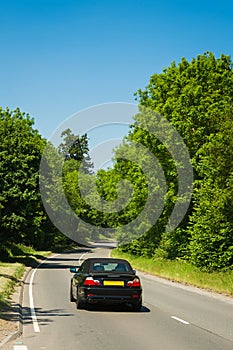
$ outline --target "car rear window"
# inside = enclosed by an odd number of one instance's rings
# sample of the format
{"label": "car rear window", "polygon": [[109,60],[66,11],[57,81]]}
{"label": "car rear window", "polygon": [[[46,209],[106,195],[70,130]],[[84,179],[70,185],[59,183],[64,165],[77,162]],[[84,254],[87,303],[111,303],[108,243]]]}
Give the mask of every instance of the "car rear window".
{"label": "car rear window", "polygon": [[121,262],[93,262],[91,269],[94,272],[132,272],[131,268],[130,267],[127,263]]}

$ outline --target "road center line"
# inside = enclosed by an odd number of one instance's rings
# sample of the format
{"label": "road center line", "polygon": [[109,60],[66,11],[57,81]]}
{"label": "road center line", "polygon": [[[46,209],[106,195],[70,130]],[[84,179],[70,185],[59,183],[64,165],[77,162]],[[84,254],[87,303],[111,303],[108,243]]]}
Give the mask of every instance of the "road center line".
{"label": "road center line", "polygon": [[182,319],[175,316],[171,316],[171,318],[176,320],[182,323],[187,325],[190,324],[190,323]]}

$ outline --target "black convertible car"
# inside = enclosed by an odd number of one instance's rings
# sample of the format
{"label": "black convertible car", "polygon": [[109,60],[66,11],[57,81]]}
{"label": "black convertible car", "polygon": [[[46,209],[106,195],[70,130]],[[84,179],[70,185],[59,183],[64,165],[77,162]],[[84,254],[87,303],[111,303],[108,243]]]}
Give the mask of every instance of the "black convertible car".
{"label": "black convertible car", "polygon": [[106,303],[113,304],[120,303],[131,304],[134,311],[140,311],[142,304],[142,289],[139,277],[136,274],[127,260],[111,258],[89,258],[84,261],[80,267],[71,267],[70,270],[74,275],[71,280],[70,293],[70,299],[72,302],[76,300],[77,308],[81,308],[90,303]]}

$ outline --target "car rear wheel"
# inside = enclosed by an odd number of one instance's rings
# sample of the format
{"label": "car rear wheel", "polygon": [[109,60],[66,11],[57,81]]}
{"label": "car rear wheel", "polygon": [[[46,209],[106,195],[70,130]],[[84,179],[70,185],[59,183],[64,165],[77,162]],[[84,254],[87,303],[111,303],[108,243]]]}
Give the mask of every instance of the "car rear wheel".
{"label": "car rear wheel", "polygon": [[80,297],[78,292],[78,288],[77,287],[77,292],[76,305],[77,309],[81,309],[85,307],[85,303]]}
{"label": "car rear wheel", "polygon": [[73,296],[72,287],[72,283],[70,286],[70,300],[71,302],[75,302],[75,300]]}
{"label": "car rear wheel", "polygon": [[138,312],[141,310],[142,305],[142,301],[138,301],[140,302],[133,303],[132,306],[133,311]]}

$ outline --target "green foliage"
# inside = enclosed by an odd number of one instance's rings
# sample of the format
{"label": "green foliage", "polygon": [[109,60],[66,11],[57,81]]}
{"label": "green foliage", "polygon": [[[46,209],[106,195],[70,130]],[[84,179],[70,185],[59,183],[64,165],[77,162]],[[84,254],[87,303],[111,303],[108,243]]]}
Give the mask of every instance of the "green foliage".
{"label": "green foliage", "polygon": [[[69,204],[75,214],[87,223],[91,223],[97,226],[100,222],[99,217],[96,210],[91,208],[83,197],[83,193],[87,194],[92,192],[90,189],[95,185],[95,178],[93,175],[93,164],[90,160],[87,134],[81,135],[74,135],[70,129],[67,129],[62,132],[61,137],[63,138],[63,142],[58,147],[59,154],[63,155],[64,161],[62,165],[62,174],[63,172],[62,186]],[[91,239],[93,231],[91,227],[87,232],[80,231],[77,225],[75,230],[78,234],[80,241],[85,242]],[[93,202],[94,198],[90,198],[90,202]],[[60,215],[62,220],[65,214],[64,215]],[[80,185],[81,184],[82,192],[81,194]],[[55,190],[56,192],[56,185]]]}
{"label": "green foliage", "polygon": [[169,259],[155,258],[153,259],[142,256],[136,256],[135,254],[123,253],[120,249],[115,249],[111,251],[111,256],[118,258],[122,258],[126,259],[130,262],[134,269],[138,269],[147,273],[162,277],[172,281],[180,282],[188,285],[192,285],[210,291],[221,293],[225,295],[233,296],[233,270],[223,271],[217,271],[213,272],[201,271],[195,266],[194,266],[189,262],[180,259],[168,260]]}
{"label": "green foliage", "polygon": [[177,67],[174,62],[160,74],[154,74],[150,79],[150,81],[145,91],[139,90],[136,95],[141,105],[145,106],[160,113],[173,123],[181,135],[187,145],[192,156],[197,152],[201,145],[205,143],[207,135],[217,132],[221,122],[225,119],[226,109],[232,104],[233,88],[232,65],[230,57],[223,55],[217,60],[212,53],[208,52],[195,58],[189,63],[184,57]]}
{"label": "green foliage", "polygon": [[191,261],[198,266],[208,270],[212,270],[222,268],[233,265],[233,165],[232,161],[233,157],[233,128],[232,115],[221,127],[218,133],[210,135],[205,145],[199,150],[196,165],[202,179],[197,181],[197,189],[194,195],[194,211],[190,219],[191,224],[189,230],[191,237],[190,247],[191,257]]}
{"label": "green foliage", "polygon": [[18,109],[11,111],[8,108],[4,110],[0,108],[0,258],[7,260],[12,254],[13,244],[22,243],[41,249],[52,248],[56,245],[56,241],[58,237],[67,243],[67,238],[60,234],[50,221],[44,209],[39,188],[39,170],[41,158],[47,141],[41,137],[37,130],[33,128],[34,120],[27,114],[23,113]]}
{"label": "green foliage", "polygon": [[13,242],[19,242],[23,240],[26,242],[36,242],[40,233],[40,228],[41,224],[44,220],[44,213],[42,207],[38,188],[39,168],[40,158],[46,141],[41,137],[37,131],[32,128],[33,124],[33,120],[18,109],[12,112],[8,109],[4,110],[0,109],[0,214],[1,218],[0,223],[0,240],[2,248],[6,244],[10,245]]}
{"label": "green foliage", "polygon": [[[62,222],[68,209],[63,207],[60,190],[62,186],[72,210],[81,218],[94,228],[80,234],[91,240],[95,235],[95,227],[104,228],[118,228],[118,239],[121,243],[121,251],[145,257],[176,260],[177,258],[187,260],[198,267],[209,271],[231,268],[233,264],[233,150],[233,115],[232,111],[233,93],[233,66],[229,56],[222,55],[217,59],[210,51],[194,58],[189,63],[184,57],[179,64],[173,63],[161,73],[152,75],[148,85],[144,91],[138,90],[135,97],[139,102],[139,113],[134,116],[134,122],[121,145],[115,150],[114,165],[112,169],[100,170],[95,176],[89,154],[87,135],[75,136],[69,128],[62,133],[63,141],[58,148],[60,160],[57,156],[57,150],[51,145],[47,144],[46,150],[47,154],[42,165],[47,176],[41,179],[41,187],[48,203],[52,197],[51,214]],[[0,110],[0,216],[0,242],[19,242],[24,241],[33,244],[65,244],[66,238],[57,232],[45,214],[39,198],[38,183],[38,173],[40,158],[45,146],[45,140],[32,128],[33,119],[17,110],[13,112]],[[178,141],[165,125],[159,114],[171,123],[179,133],[188,148],[194,171],[194,189],[191,203],[185,216],[177,228],[170,232],[165,231],[176,203],[185,202],[186,193],[181,196],[179,190],[180,185],[179,176],[181,169],[184,177],[187,172],[182,161],[186,156]],[[156,199],[149,211],[142,211],[151,195]],[[134,228],[125,226],[135,221],[142,214],[142,219]],[[175,159],[171,149],[180,155],[179,160]],[[159,217],[155,224],[150,225],[156,215]],[[162,168],[165,179],[161,180],[160,168]],[[159,166],[153,163],[153,157],[158,161]],[[60,170],[63,176],[61,181]]]}
{"label": "green foliage", "polygon": [[[153,75],[145,91],[139,90],[136,94],[140,104],[158,112],[165,116],[177,129],[188,147],[191,156],[195,174],[195,189],[193,195],[193,201],[186,216],[179,227],[171,233],[161,233],[161,241],[159,247],[154,251],[154,256],[172,259],[179,257],[191,260],[193,264],[204,269],[213,270],[233,265],[232,213],[232,137],[233,133],[232,124],[233,78],[232,63],[230,57],[223,55],[217,59],[212,53],[208,52],[189,62],[184,58],[177,66],[174,62],[161,73]],[[172,207],[172,200],[176,195],[176,183],[174,173],[169,163],[169,158],[160,153],[163,148],[159,145],[154,143],[156,156],[163,159],[163,168],[170,183],[167,194],[168,201]],[[151,140],[147,146],[154,148]],[[134,136],[137,130],[134,125]],[[146,245],[150,245],[149,240]]]}
{"label": "green foliage", "polygon": [[[63,168],[64,178],[64,186],[69,202],[78,215],[91,224],[100,227],[118,228],[118,237],[122,251],[141,256],[175,260],[177,258],[188,260],[198,267],[209,271],[231,267],[233,263],[233,167],[232,163],[233,155],[233,116],[232,112],[233,92],[233,66],[229,56],[222,55],[217,59],[210,51],[194,58],[189,63],[184,57],[177,65],[173,63],[161,73],[152,75],[145,91],[138,90],[136,98],[139,102],[139,113],[135,115],[129,133],[115,152],[115,161],[113,169],[102,170],[95,176],[90,176],[91,172],[86,169],[86,174],[81,175],[75,161],[83,161],[84,153],[88,155],[87,137],[77,137],[68,130],[64,131],[64,142],[60,148],[60,152],[69,156]],[[182,161],[185,157],[185,153],[171,131],[165,125],[159,114],[171,123],[179,133],[188,148],[194,171],[194,189],[191,203],[185,216],[177,228],[170,232],[166,232],[170,217],[177,202],[184,203],[186,194],[179,196],[179,171],[182,170],[185,178],[185,167]],[[142,219],[135,231],[125,229],[126,225],[134,221],[142,213]],[[157,200],[151,210],[143,211],[143,209],[151,193]],[[165,184],[161,183],[161,174],[158,167],[152,163],[152,157],[156,158],[164,172]],[[159,213],[159,218],[152,227],[147,223]],[[171,152],[172,147],[180,157],[178,161]],[[80,192],[79,181],[81,181],[85,196]],[[145,232],[139,238],[136,232]],[[102,197],[102,210],[98,205]],[[164,203],[163,211],[159,212],[162,203]],[[143,146],[137,149],[135,144]],[[165,185],[166,193],[161,189]]]}
{"label": "green foliage", "polygon": [[232,206],[232,137],[233,133],[232,124],[233,78],[232,63],[230,57],[223,55],[217,59],[212,53],[208,52],[188,62],[184,57],[178,65],[173,63],[161,73],[153,75],[145,91],[139,90],[136,95],[140,105],[159,113],[172,123],[178,131],[188,147],[194,169],[195,177],[193,199],[188,211],[178,228],[169,233],[165,233],[165,227],[177,198],[178,187],[176,165],[164,144],[143,129],[144,124],[151,130],[158,127],[152,115],[140,113],[134,117],[135,121],[127,138],[139,142],[149,149],[156,157],[162,166],[166,177],[167,188],[164,211],[154,227],[140,239],[122,247],[124,251],[144,256],[151,256],[169,259],[181,258],[190,260],[194,264],[204,269],[212,270],[232,266],[233,262],[233,254],[232,223],[233,219]]}
{"label": "green foliage", "polygon": [[[58,154],[57,149],[48,141],[46,147],[44,150],[40,165],[40,187],[41,195],[45,209],[48,214],[50,219],[47,219],[45,230],[46,234],[46,243],[49,247],[55,249],[57,245],[61,246],[62,244],[65,246],[72,243],[63,233],[68,220],[77,230],[77,226],[73,217],[70,220],[69,214],[70,210],[70,206],[64,203],[64,198],[65,177],[73,170],[78,168],[79,164],[76,160],[72,159],[68,162],[65,161],[64,157]],[[73,184],[72,183],[66,187],[70,188]],[[53,223],[57,226],[55,227],[52,223]],[[65,166],[63,171],[63,165]]]}
{"label": "green foliage", "polygon": [[81,136],[73,134],[69,128],[62,132],[61,137],[63,138],[63,142],[59,145],[58,149],[60,154],[62,154],[66,161],[67,160],[75,160],[79,162],[80,165],[82,162],[82,171],[89,174],[93,174],[93,165],[90,158],[89,154],[88,141],[87,134],[81,135]]}

